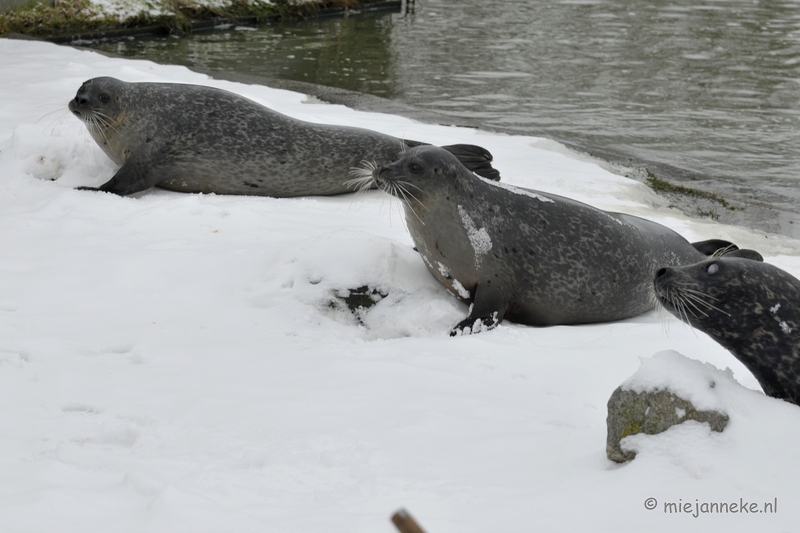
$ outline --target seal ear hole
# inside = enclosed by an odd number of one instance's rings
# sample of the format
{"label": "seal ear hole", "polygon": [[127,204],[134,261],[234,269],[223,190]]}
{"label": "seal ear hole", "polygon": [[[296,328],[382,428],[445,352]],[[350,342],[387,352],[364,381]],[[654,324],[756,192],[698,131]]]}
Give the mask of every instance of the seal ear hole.
{"label": "seal ear hole", "polygon": [[718,273],[719,271],[719,264],[717,263],[710,263],[706,268],[706,273],[709,275],[714,275]]}
{"label": "seal ear hole", "polygon": [[439,173],[440,175],[441,171],[437,166],[435,169],[434,167],[434,173],[438,175]]}
{"label": "seal ear hole", "polygon": [[110,101],[110,97],[109,95],[105,93],[101,93],[98,97],[101,103],[107,103]]}

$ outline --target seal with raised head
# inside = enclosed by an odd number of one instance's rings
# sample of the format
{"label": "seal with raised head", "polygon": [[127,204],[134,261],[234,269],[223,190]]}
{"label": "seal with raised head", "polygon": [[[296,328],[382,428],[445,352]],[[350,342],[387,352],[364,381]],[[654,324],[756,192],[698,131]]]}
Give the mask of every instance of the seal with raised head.
{"label": "seal with raised head", "polygon": [[515,187],[483,179],[468,170],[451,154],[439,148],[424,146],[408,150],[395,162],[374,169],[371,176],[363,176],[362,185],[372,184],[402,200],[408,229],[415,244],[431,273],[453,294],[472,305],[469,316],[452,329],[451,334],[470,333],[493,328],[504,319],[531,325],[579,324],[611,321],[631,317],[649,310],[655,305],[652,283],[653,273],[661,266],[693,263],[706,257],[705,250],[736,247],[726,241],[705,241],[694,246],[672,230],[651,221],[625,214],[607,212],[564,197]]}
{"label": "seal with raised head", "polygon": [[[111,179],[96,190],[126,195],[142,191],[155,185],[172,191],[288,197],[310,195],[331,195],[350,192],[346,183],[350,169],[365,160],[387,163],[405,148],[422,144],[359,128],[311,123],[289,117],[234,93],[206,86],[169,83],[127,83],[108,76],[85,81],[69,104],[69,110],[85,123],[91,135],[107,155],[121,167]],[[491,167],[492,156],[486,149],[470,145],[454,145],[446,147],[471,169],[491,179],[499,179],[499,173]]]}
{"label": "seal with raised head", "polygon": [[750,370],[768,396],[781,398],[800,406],[800,280],[774,265],[740,258],[720,257],[685,266],[660,268],[655,274],[654,287],[660,304],[678,318],[705,333],[730,352]]}

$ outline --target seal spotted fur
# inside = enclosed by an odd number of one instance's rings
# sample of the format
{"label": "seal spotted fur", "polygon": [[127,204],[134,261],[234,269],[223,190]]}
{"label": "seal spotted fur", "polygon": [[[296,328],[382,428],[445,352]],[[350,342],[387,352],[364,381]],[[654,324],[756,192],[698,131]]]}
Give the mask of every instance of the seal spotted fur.
{"label": "seal spotted fur", "polygon": [[[421,143],[403,140],[365,129],[305,122],[286,116],[241,96],[219,89],[195,85],[167,83],[128,83],[108,77],[87,80],[69,103],[69,109],[85,123],[91,135],[109,157],[121,167],[111,179],[96,190],[128,195],[145,190],[155,185],[172,191],[275,196],[331,195],[349,192],[346,182],[349,170],[365,159],[388,163],[401,150]],[[446,147],[471,169],[489,178],[499,179],[499,173],[491,167],[492,155],[483,148],[469,145],[454,145]]]}
{"label": "seal spotted fur", "polygon": [[663,267],[655,274],[654,287],[660,304],[678,318],[705,333],[728,350],[750,370],[768,396],[779,398],[800,405],[800,281],[788,273],[773,265],[735,257],[720,257],[680,267]]}
{"label": "seal spotted fur", "polygon": [[606,212],[567,198],[488,181],[477,176],[446,151],[436,147],[424,146],[411,149],[395,162],[374,169],[371,176],[361,179],[361,185],[378,187],[402,200],[408,229],[430,272],[457,297],[472,304],[469,316],[452,330],[451,334],[470,333],[493,328],[504,319],[531,325],[579,324],[619,320],[645,312],[655,305],[652,283],[653,274],[659,266],[695,263],[706,256],[702,251],[716,246],[737,249],[726,241],[707,241],[695,247],[672,230],[653,222],[630,215]]}

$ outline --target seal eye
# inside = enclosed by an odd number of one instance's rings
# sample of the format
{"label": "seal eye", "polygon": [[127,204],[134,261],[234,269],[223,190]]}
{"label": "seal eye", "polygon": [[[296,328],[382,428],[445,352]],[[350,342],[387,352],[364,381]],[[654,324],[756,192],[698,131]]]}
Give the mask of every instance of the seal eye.
{"label": "seal eye", "polygon": [[110,100],[109,94],[101,93],[98,98],[99,99],[101,103],[108,103]]}
{"label": "seal eye", "polygon": [[716,263],[711,263],[711,264],[707,266],[706,270],[707,274],[712,275],[714,275],[718,273],[719,269],[719,265]]}
{"label": "seal eye", "polygon": [[421,174],[423,173],[423,169],[421,165],[415,163],[411,163],[409,167],[410,172],[414,174]]}

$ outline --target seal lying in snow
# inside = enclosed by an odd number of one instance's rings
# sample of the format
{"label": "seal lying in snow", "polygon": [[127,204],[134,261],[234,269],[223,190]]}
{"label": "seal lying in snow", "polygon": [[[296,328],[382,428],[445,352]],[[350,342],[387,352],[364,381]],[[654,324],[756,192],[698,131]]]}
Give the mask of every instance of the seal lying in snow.
{"label": "seal lying in snow", "polygon": [[[345,183],[351,168],[364,159],[389,162],[400,150],[423,143],[403,140],[368,130],[350,127],[309,123],[286,116],[233,93],[205,86],[168,83],[128,83],[108,77],[87,80],[69,103],[69,110],[85,123],[91,135],[109,157],[121,167],[111,179],[96,190],[126,195],[142,191],[155,185],[172,191],[288,197],[308,195],[331,195],[349,192]],[[499,179],[499,173],[491,167],[492,156],[486,149],[470,145],[445,146],[470,169],[488,178]]]}
{"label": "seal lying in snow", "polygon": [[660,268],[655,275],[654,286],[659,301],[670,313],[706,334],[727,349],[751,371],[767,395],[800,404],[800,280],[772,265],[740,258],[720,257],[689,265]]}
{"label": "seal lying in snow", "polygon": [[567,198],[483,180],[467,169],[451,154],[440,148],[424,146],[409,150],[393,163],[374,168],[370,175],[352,180],[355,186],[369,187],[375,185],[402,200],[408,229],[430,272],[457,297],[472,304],[469,316],[452,329],[451,334],[472,333],[495,327],[504,319],[532,325],[578,324],[619,320],[645,312],[655,305],[652,282],[653,273],[661,266],[695,263],[719,248],[737,248],[726,241],[706,241],[693,245],[672,230],[653,222],[630,215],[606,212]]}

